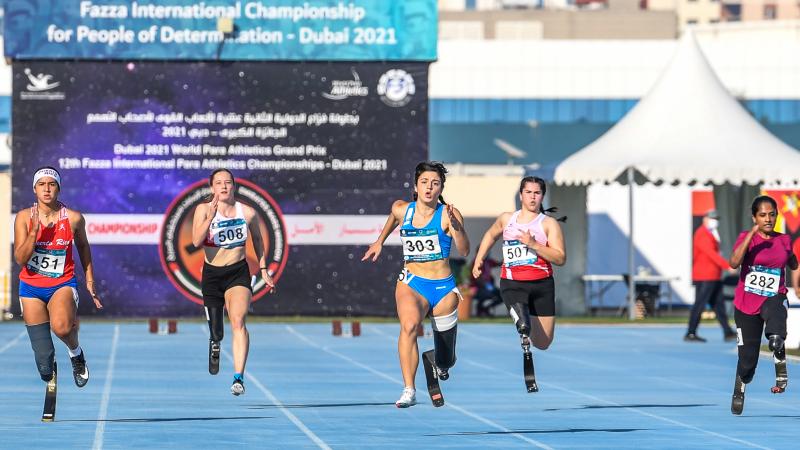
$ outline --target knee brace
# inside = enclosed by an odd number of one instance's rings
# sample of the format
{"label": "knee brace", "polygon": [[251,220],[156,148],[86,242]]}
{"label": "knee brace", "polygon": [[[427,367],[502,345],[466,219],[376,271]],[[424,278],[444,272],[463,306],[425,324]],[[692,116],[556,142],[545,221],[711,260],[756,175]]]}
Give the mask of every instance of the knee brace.
{"label": "knee brace", "polygon": [[516,303],[509,309],[509,313],[514,321],[517,330],[520,335],[530,336],[531,326],[530,314],[527,305],[520,303]]}
{"label": "knee brace", "polygon": [[438,316],[432,317],[431,322],[433,331],[435,355],[435,363],[438,368],[446,370],[454,366],[456,359],[456,343],[457,329],[458,311],[454,310],[452,313],[442,316]]}
{"label": "knee brace", "polygon": [[50,329],[50,323],[46,322],[38,325],[26,326],[35,358],[36,365],[41,377],[43,381],[50,381],[53,375],[54,367],[55,351]]}
{"label": "knee brace", "polygon": [[223,307],[210,307],[206,306],[205,308],[207,320],[209,325],[210,337],[211,340],[217,342],[221,342],[224,336]]}

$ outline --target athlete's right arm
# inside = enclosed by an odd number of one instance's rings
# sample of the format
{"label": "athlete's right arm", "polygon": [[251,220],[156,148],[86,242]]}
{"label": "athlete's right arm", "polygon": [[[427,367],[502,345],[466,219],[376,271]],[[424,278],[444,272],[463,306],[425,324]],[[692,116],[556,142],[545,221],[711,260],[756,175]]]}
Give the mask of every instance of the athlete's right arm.
{"label": "athlete's right arm", "polygon": [[509,219],[511,213],[502,213],[485,233],[478,248],[472,270],[473,277],[478,278],[481,274],[484,260],[489,250],[502,234],[505,227]]}
{"label": "athlete's right arm", "polygon": [[217,201],[216,197],[209,203],[201,203],[195,210],[193,219],[192,236],[192,244],[198,248],[202,246],[207,236],[212,219],[216,213]]}
{"label": "athlete's right arm", "polygon": [[[14,257],[16,262],[21,266],[25,266],[28,261],[31,257],[34,251],[35,242],[39,227],[38,210],[35,206],[28,211],[22,210],[16,214],[14,228],[15,237],[14,242]],[[28,223],[29,219],[34,219],[32,229],[28,231]]]}
{"label": "athlete's right arm", "polygon": [[729,262],[732,269],[738,269],[740,266],[752,240],[752,238],[757,231],[758,227],[757,225],[754,225],[752,229],[746,234],[739,245],[735,245],[734,249],[730,257]]}
{"label": "athlete's right arm", "polygon": [[383,244],[388,237],[400,223],[400,219],[404,214],[405,209],[407,208],[408,202],[401,200],[397,200],[392,204],[392,209],[378,238],[374,243],[370,245],[362,258],[362,262],[371,259],[373,262],[377,260],[382,250]]}

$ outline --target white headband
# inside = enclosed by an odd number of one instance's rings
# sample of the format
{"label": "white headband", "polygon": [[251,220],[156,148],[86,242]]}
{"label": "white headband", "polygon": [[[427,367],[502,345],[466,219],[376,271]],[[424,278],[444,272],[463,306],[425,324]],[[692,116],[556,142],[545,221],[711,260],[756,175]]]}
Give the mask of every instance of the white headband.
{"label": "white headband", "polygon": [[48,168],[42,168],[35,173],[33,179],[33,186],[35,187],[37,183],[41,178],[48,177],[54,178],[60,189],[61,183],[60,176],[58,172],[52,169]]}

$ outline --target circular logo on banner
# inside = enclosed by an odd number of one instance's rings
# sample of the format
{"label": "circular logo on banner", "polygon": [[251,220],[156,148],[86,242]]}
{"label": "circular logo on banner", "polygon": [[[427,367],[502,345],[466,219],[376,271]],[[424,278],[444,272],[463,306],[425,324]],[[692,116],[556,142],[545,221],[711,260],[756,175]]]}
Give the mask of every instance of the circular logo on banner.
{"label": "circular logo on banner", "polygon": [[410,102],[411,98],[415,93],[415,86],[413,78],[406,71],[399,69],[392,69],[383,74],[378,81],[377,92],[381,97],[382,101],[389,106],[396,107],[404,106]]}
{"label": "circular logo on banner", "polygon": [[[191,301],[202,305],[201,277],[204,260],[204,249],[193,246],[191,237],[193,217],[197,205],[204,202],[211,192],[208,182],[204,180],[191,185],[174,199],[167,209],[161,235],[159,250],[160,260],[170,282]],[[266,258],[268,271],[276,282],[279,278],[285,266],[288,254],[288,246],[282,214],[277,204],[272,197],[256,185],[246,180],[236,179],[237,191],[237,200],[254,208],[264,227],[262,231],[267,253]],[[252,242],[248,241],[246,245],[246,258],[251,275],[255,275],[253,287],[253,301],[260,299],[268,292],[267,287],[260,275],[259,264]]]}

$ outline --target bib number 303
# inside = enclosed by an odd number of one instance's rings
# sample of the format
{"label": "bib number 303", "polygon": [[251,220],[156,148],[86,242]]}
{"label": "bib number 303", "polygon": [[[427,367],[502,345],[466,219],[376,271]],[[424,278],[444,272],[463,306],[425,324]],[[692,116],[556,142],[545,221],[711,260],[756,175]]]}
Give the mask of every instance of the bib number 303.
{"label": "bib number 303", "polygon": [[442,252],[437,231],[433,229],[405,230],[401,230],[401,239],[403,247],[404,261],[421,262],[438,260],[443,258]]}

